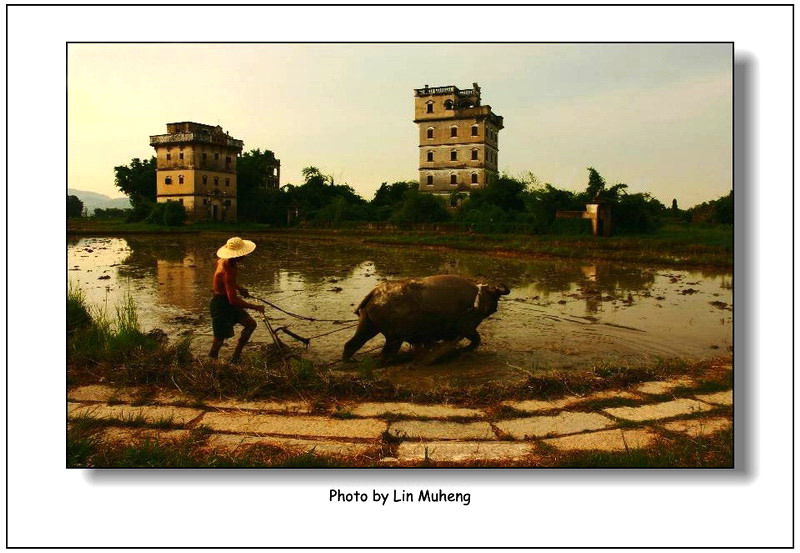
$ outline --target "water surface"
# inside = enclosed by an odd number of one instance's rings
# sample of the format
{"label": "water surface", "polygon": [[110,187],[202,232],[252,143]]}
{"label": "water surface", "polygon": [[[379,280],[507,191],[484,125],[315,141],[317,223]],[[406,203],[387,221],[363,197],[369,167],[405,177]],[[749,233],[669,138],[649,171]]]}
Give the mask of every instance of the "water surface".
{"label": "water surface", "polygon": [[[380,280],[448,273],[502,282],[513,291],[501,301],[497,313],[478,327],[484,343],[477,350],[436,366],[410,368],[407,364],[380,370],[387,378],[423,385],[522,379],[531,371],[579,367],[595,362],[646,363],[660,357],[704,358],[729,351],[732,341],[732,276],[728,270],[666,269],[613,263],[592,263],[575,260],[534,260],[412,247],[396,248],[262,236],[254,253],[241,263],[240,285],[290,311],[322,319],[354,319],[353,308]],[[127,289],[138,304],[141,325],[146,329],[158,327],[173,335],[193,332],[196,351],[201,355],[212,343],[208,305],[216,251],[226,237],[168,236],[69,238],[68,243],[69,278],[84,289],[90,302],[112,310]],[[307,354],[318,362],[335,362],[353,329],[314,339]],[[268,308],[274,327],[285,325],[302,336],[312,336],[339,328],[335,325],[294,320]],[[259,323],[253,342],[269,343],[263,323]],[[362,351],[382,345],[380,334],[365,346]]]}

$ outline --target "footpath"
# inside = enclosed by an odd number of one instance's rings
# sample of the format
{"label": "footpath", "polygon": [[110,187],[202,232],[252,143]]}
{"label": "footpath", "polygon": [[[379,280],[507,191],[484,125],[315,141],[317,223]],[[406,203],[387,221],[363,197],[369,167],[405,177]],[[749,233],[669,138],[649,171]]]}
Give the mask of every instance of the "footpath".
{"label": "footpath", "polygon": [[231,399],[197,400],[178,393],[94,385],[69,388],[67,410],[68,428],[77,422],[97,419],[99,441],[120,446],[156,441],[163,444],[185,440],[194,429],[202,429],[204,449],[235,456],[253,446],[267,446],[291,455],[310,452],[360,466],[411,466],[433,462],[465,466],[503,464],[537,466],[537,458],[548,452],[596,451],[615,452],[646,448],[677,436],[706,437],[731,427],[733,396],[732,389],[704,392],[699,384],[686,376],[665,380],[641,383],[624,390],[607,390],[583,396],[569,396],[553,399],[508,400],[489,407],[480,407],[392,402],[355,402],[324,406],[303,400],[245,401]]}

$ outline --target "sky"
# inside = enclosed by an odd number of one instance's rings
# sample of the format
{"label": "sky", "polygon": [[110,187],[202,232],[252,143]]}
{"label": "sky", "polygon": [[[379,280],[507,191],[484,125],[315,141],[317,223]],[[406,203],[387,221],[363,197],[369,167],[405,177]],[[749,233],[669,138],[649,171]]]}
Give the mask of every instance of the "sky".
{"label": "sky", "polygon": [[540,180],[575,192],[586,188],[589,166],[596,168],[609,185],[624,181],[632,192],[649,192],[668,206],[674,197],[683,208],[728,194],[732,186],[732,47],[728,44],[70,44],[68,50],[68,187],[119,197],[112,168],[154,155],[148,136],[165,133],[167,122],[190,121],[221,126],[233,137],[244,141],[244,149],[271,149],[281,161],[281,184],[302,184],[301,169],[313,165],[370,200],[381,183],[418,179],[418,131],[414,119],[414,89],[427,85],[471,88],[473,81],[481,85],[482,101],[505,120],[499,135],[499,170],[514,176],[532,173]]}

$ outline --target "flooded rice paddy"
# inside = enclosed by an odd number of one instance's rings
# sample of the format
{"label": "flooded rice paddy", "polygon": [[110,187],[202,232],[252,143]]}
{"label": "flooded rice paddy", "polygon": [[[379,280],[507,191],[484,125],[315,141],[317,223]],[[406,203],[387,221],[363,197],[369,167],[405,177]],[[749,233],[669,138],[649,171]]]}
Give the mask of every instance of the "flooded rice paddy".
{"label": "flooded rice paddy", "polygon": [[[732,278],[731,271],[662,269],[633,265],[549,259],[527,259],[411,247],[395,248],[367,246],[356,242],[328,242],[278,237],[259,237],[257,250],[241,264],[240,283],[252,293],[296,313],[320,319],[354,319],[353,309],[380,280],[448,273],[500,282],[510,286],[511,294],[500,301],[498,312],[479,326],[483,344],[475,351],[430,367],[392,366],[379,371],[390,380],[422,386],[517,380],[537,371],[578,367],[597,362],[620,362],[631,365],[675,357],[696,359],[728,353],[732,343]],[[69,281],[82,287],[90,303],[107,309],[110,314],[126,291],[130,291],[139,309],[140,323],[144,329],[161,328],[173,336],[192,333],[197,354],[203,354],[212,343],[208,305],[216,250],[228,237],[192,236],[71,237],[68,241]],[[307,351],[308,357],[324,363],[337,361],[354,328],[314,339]],[[268,308],[267,313],[276,327],[285,325],[302,336],[313,336],[339,327],[331,324],[300,321]],[[252,341],[265,344],[271,341],[262,321]],[[382,345],[384,339],[379,335],[362,348],[362,352]],[[229,343],[222,356],[229,356],[233,344]]]}

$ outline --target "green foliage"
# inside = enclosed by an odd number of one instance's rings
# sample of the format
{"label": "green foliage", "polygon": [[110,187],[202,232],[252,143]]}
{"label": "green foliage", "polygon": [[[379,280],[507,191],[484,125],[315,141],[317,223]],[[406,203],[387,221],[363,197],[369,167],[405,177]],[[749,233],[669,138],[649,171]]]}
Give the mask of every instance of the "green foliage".
{"label": "green foliage", "polygon": [[96,208],[93,213],[93,218],[104,219],[117,219],[126,218],[132,211],[131,209],[113,208]]}
{"label": "green foliage", "polygon": [[80,330],[86,327],[92,323],[92,319],[87,306],[84,291],[70,282],[68,287],[67,298],[67,336],[71,335]]}
{"label": "green foliage", "polygon": [[[156,158],[152,156],[149,160],[143,161],[138,158],[132,159],[129,165],[118,166],[114,168],[115,184],[121,191],[129,197],[133,208],[130,220],[135,221],[142,220],[149,214],[149,210],[143,209],[140,204],[156,201]],[[133,218],[141,215],[140,219]]]}
{"label": "green foliage", "polygon": [[82,201],[76,196],[72,195],[67,195],[67,218],[81,217],[83,211],[84,205]]}
{"label": "green foliage", "polygon": [[589,199],[594,199],[600,192],[604,190],[606,184],[604,178],[592,167],[586,168],[589,172],[589,180],[586,193]]}
{"label": "green foliage", "polygon": [[685,212],[687,219],[693,223],[700,223],[723,224],[729,225],[733,224],[734,218],[734,206],[733,193],[732,190],[729,194],[716,200],[705,202],[691,208]]}
{"label": "green foliage", "polygon": [[70,286],[67,297],[68,305],[68,318],[67,341],[68,361],[74,364],[91,365],[100,363],[123,364],[132,362],[137,358],[148,358],[148,363],[157,358],[162,362],[168,362],[172,357],[182,355],[183,351],[164,349],[160,340],[153,335],[145,333],[140,329],[136,306],[130,293],[126,293],[121,302],[116,307],[115,319],[112,321],[104,310],[97,309],[91,310],[86,306],[82,290]]}
{"label": "green foliage", "polygon": [[638,194],[626,194],[620,197],[612,207],[613,228],[616,234],[652,233],[659,229],[661,216],[666,210],[665,206],[648,194],[636,193]]}
{"label": "green foliage", "polygon": [[186,215],[185,207],[182,203],[173,201],[151,204],[150,212],[145,221],[152,224],[168,226],[181,226],[185,223]]}
{"label": "green foliage", "polygon": [[418,183],[411,181],[399,181],[389,185],[385,182],[381,184],[370,204],[374,219],[378,221],[386,221],[391,217],[392,213],[403,201],[405,193],[412,189],[418,189]]}
{"label": "green foliage", "polygon": [[433,223],[446,221],[450,219],[450,215],[445,206],[444,201],[434,194],[424,193],[412,188],[406,191],[403,195],[403,199],[393,212],[390,219],[394,223]]}
{"label": "green foliage", "polygon": [[290,197],[280,190],[269,186],[270,168],[275,162],[275,156],[273,151],[256,149],[244,153],[237,162],[237,171],[238,217],[251,222],[266,223],[277,226],[286,224]]}

